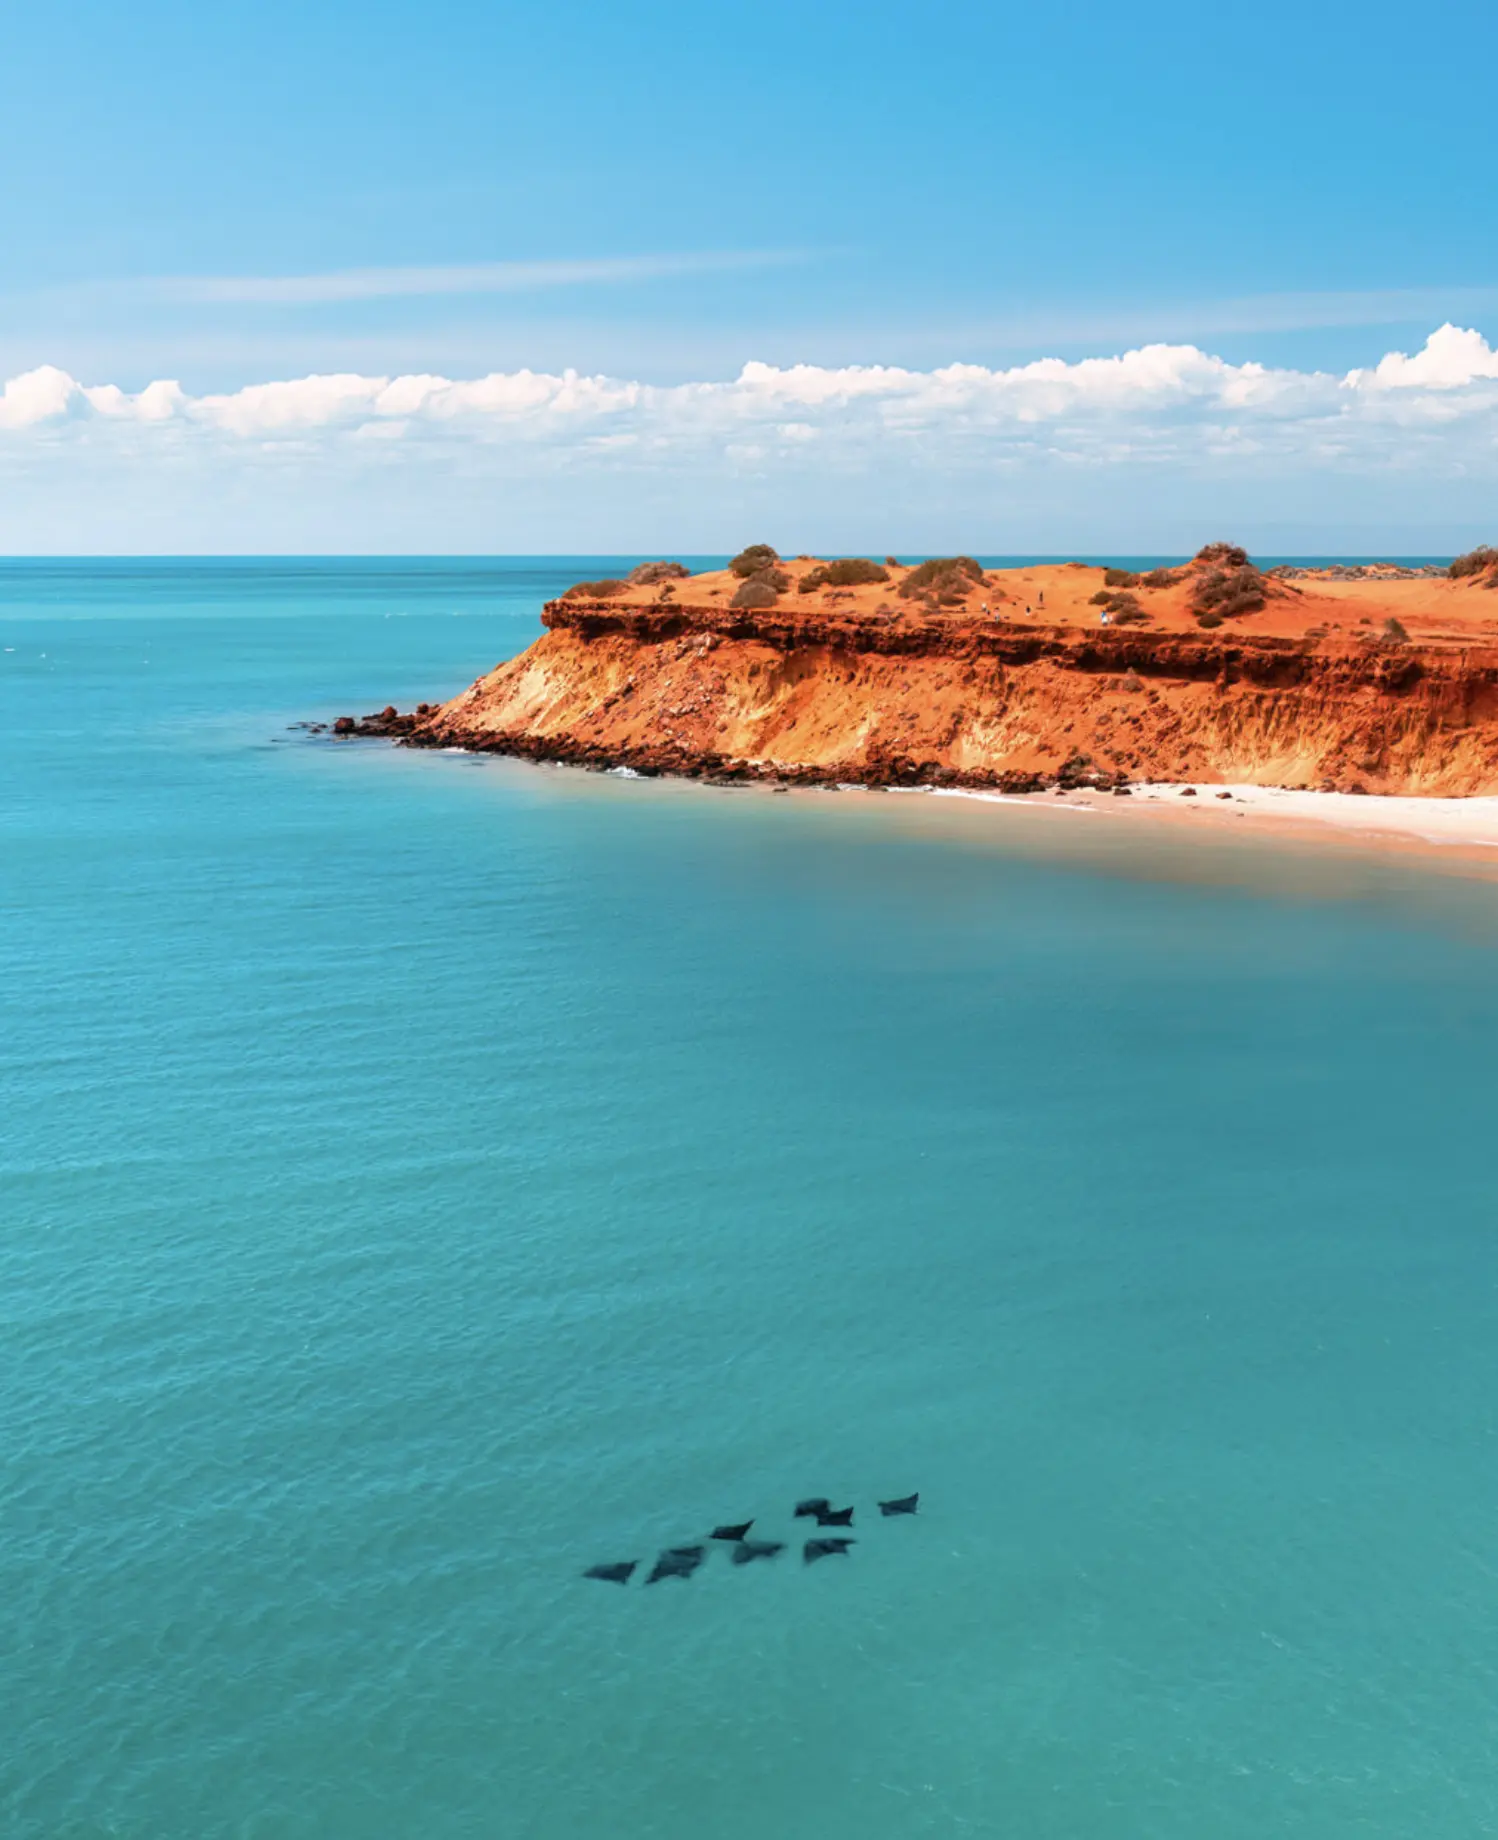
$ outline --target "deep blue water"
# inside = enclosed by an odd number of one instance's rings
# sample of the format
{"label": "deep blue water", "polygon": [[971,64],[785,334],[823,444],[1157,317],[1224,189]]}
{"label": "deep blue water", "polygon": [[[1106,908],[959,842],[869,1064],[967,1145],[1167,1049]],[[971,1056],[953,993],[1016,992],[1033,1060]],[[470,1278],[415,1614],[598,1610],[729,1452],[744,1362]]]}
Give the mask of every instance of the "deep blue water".
{"label": "deep blue water", "polygon": [[[893,1840],[961,1834],[1055,1840],[1453,1839],[1498,1831],[1498,1254],[1493,1147],[1498,925],[1493,884],[1403,865],[954,800],[716,790],[305,739],[290,722],[450,693],[533,636],[540,600],[586,569],[577,562],[0,565],[0,1831],[10,1840],[750,1840]],[[618,1589],[577,1576],[752,1514],[773,1538],[808,1491],[858,1504],[850,1558],[735,1568],[717,1553],[692,1581]],[[875,1497],[918,1488],[915,1521],[870,1519]]]}

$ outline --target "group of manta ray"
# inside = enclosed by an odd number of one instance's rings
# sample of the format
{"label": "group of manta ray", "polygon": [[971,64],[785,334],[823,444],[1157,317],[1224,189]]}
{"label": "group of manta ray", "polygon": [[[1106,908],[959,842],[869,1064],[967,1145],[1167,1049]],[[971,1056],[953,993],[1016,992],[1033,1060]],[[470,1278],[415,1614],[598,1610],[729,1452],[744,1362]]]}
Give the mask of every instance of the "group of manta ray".
{"label": "group of manta ray", "polygon": [[[730,1561],[739,1566],[756,1561],[775,1559],[785,1548],[785,1542],[750,1538],[753,1520],[716,1526],[708,1540],[731,1545]],[[644,1581],[650,1585],[666,1578],[690,1578],[703,1563],[710,1548],[707,1541],[662,1550]],[[827,1497],[801,1499],[794,1508],[795,1519],[813,1518],[820,1529],[852,1527],[855,1507],[835,1509]],[[823,1535],[805,1540],[802,1563],[811,1564],[830,1556],[846,1556],[856,1542],[852,1535]],[[626,1586],[642,1561],[631,1560],[597,1564],[584,1571],[584,1577]],[[918,1509],[919,1493],[877,1502],[883,1518],[915,1515]]]}

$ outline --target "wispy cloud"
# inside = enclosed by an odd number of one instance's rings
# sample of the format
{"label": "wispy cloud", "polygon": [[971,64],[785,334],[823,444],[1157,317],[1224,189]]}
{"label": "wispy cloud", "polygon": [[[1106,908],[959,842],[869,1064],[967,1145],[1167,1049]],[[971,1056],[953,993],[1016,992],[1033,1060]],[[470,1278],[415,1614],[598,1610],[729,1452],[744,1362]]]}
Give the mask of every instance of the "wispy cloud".
{"label": "wispy cloud", "polygon": [[567,288],[619,286],[689,275],[738,272],[787,265],[808,259],[804,252],[783,250],[686,253],[546,261],[510,261],[460,265],[370,268],[315,274],[268,276],[162,277],[117,284],[136,295],[182,304],[243,304],[304,305],[395,298],[508,294]]}
{"label": "wispy cloud", "polygon": [[1072,346],[1134,340],[1149,341],[1430,324],[1455,317],[1470,319],[1498,312],[1497,286],[1281,292],[1214,299],[1160,301],[1098,309],[1035,307],[927,334],[931,342],[1014,347]]}
{"label": "wispy cloud", "polygon": [[1291,331],[1424,324],[1455,314],[1471,316],[1498,309],[1498,287],[1424,287],[1347,291],[1303,291],[1256,295],[1204,304],[1195,328],[1202,333]]}

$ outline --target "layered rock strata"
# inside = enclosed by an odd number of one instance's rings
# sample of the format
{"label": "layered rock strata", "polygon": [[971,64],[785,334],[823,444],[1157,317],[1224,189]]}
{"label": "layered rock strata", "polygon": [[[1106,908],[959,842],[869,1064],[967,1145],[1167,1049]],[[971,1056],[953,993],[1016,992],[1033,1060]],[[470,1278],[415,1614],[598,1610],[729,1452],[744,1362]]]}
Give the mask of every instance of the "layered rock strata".
{"label": "layered rock strata", "polygon": [[[1200,630],[1173,617],[1163,595],[1157,620],[1134,626],[1044,622],[1016,590],[993,577],[985,610],[789,604],[739,610],[681,584],[679,600],[566,597],[545,607],[543,636],[448,703],[407,718],[383,711],[374,729],[418,746],[454,746],[539,760],[713,778],[1030,790],[1056,784],[1124,785],[1131,779],[1223,781],[1389,793],[1462,795],[1498,792],[1498,636],[1458,626],[1417,637],[1318,625],[1328,605],[1345,615],[1357,602],[1314,603],[1287,585],[1264,619]],[[1055,570],[1073,605],[1086,609],[1088,581]]]}

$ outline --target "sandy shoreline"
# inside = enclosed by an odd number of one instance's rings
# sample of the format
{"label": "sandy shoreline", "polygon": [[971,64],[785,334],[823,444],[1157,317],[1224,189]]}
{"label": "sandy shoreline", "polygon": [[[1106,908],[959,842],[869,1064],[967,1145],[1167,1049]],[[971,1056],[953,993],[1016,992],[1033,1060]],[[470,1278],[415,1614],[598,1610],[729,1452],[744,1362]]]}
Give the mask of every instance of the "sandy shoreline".
{"label": "sandy shoreline", "polygon": [[1232,831],[1337,844],[1471,857],[1498,870],[1498,795],[1465,798],[1374,796],[1245,785],[1153,783],[1135,785],[1127,799],[1092,791],[1011,795],[964,789],[932,789],[929,795],[1071,811],[1134,821],[1149,819],[1189,825],[1205,834]]}
{"label": "sandy shoreline", "polygon": [[[1216,841],[1249,837],[1384,854],[1393,853],[1478,868],[1498,880],[1498,796],[1432,797],[1366,795],[1219,782],[1135,782],[1124,797],[1100,788],[1006,794],[996,788],[877,785],[851,781],[820,785],[794,785],[767,779],[741,781],[744,788],[812,796],[840,793],[880,794],[1026,809],[1032,813],[1162,827]],[[607,777],[697,785],[693,776],[643,774],[624,764],[603,769],[553,761],[568,771],[601,772]],[[453,746],[442,753],[466,755],[472,750]]]}

